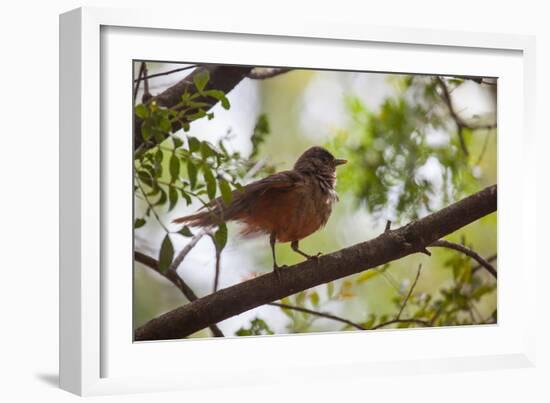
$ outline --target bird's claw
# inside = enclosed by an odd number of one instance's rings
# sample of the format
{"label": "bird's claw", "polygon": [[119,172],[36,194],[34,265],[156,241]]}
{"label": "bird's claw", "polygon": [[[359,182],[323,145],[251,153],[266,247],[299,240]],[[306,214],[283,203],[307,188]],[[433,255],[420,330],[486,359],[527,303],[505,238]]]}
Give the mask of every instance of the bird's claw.
{"label": "bird's claw", "polygon": [[322,252],[318,252],[317,254],[313,255],[309,255],[307,258],[307,260],[317,260],[322,254]]}
{"label": "bird's claw", "polygon": [[273,271],[275,274],[279,282],[281,279],[281,270],[289,266],[286,265],[278,266],[279,265],[274,265],[273,267]]}

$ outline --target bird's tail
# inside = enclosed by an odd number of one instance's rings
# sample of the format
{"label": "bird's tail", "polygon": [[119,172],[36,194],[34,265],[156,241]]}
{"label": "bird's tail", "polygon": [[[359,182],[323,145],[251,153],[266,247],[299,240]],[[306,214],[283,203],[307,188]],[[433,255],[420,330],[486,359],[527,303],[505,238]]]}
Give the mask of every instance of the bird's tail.
{"label": "bird's tail", "polygon": [[224,222],[231,220],[235,218],[233,213],[235,209],[233,204],[229,206],[225,205],[222,200],[218,198],[205,205],[197,212],[193,214],[178,218],[173,220],[173,223],[180,224],[186,224],[191,226],[208,228],[216,226]]}

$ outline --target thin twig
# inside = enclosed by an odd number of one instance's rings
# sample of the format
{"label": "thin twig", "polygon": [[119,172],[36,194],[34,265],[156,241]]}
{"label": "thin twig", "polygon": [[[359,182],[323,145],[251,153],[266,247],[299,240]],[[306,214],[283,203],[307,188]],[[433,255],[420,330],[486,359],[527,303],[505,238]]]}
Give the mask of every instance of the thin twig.
{"label": "thin twig", "polygon": [[243,179],[244,183],[245,182],[251,179],[264,167],[266,163],[266,159],[261,159],[255,163],[252,167],[246,174]]}
{"label": "thin twig", "polygon": [[443,100],[447,106],[449,112],[457,127],[457,132],[459,139],[461,147],[465,155],[468,156],[469,152],[467,146],[465,142],[463,131],[464,127],[463,122],[460,116],[456,112],[453,106],[449,91],[447,86],[442,78],[436,77],[437,82],[442,90],[442,96]]}
{"label": "thin twig", "polygon": [[[497,253],[486,258],[485,259],[487,262],[492,263],[497,260]],[[472,274],[473,274],[479,270],[485,267],[481,266],[483,265],[478,265],[472,269]]]}
{"label": "thin twig", "polygon": [[216,257],[215,273],[214,280],[213,288],[213,292],[217,292],[219,284],[220,268],[221,255],[221,251],[220,249],[216,247],[215,257]]}
{"label": "thin twig", "polygon": [[135,105],[136,97],[137,99],[137,94],[139,91],[140,83],[142,79],[144,72],[145,63],[142,62],[139,69],[138,78],[134,80],[136,83],[134,90],[133,99]]}
{"label": "thin twig", "polygon": [[[179,68],[171,70],[164,72],[148,75],[144,77],[144,79],[148,79],[164,76],[178,72],[183,71],[197,67],[197,65],[192,65],[183,68]],[[137,79],[133,81],[138,81]]]}
{"label": "thin twig", "polygon": [[415,279],[412,284],[407,295],[402,304],[398,313],[394,319],[399,320],[402,313],[404,309],[407,304],[410,297],[418,281],[422,267],[422,264],[419,264]]}
{"label": "thin twig", "polygon": [[144,79],[143,77],[144,87],[144,91],[142,97],[142,103],[147,103],[152,97],[152,96],[149,89],[149,83],[147,75],[148,70],[145,62],[142,62],[144,67],[143,69]]}
{"label": "thin twig", "polygon": [[413,323],[420,324],[426,327],[432,326],[431,325],[431,323],[427,321],[419,319],[395,319],[376,325],[369,329],[370,330],[374,330],[385,327],[392,324],[399,323]]}
{"label": "thin twig", "polygon": [[456,111],[453,105],[449,90],[446,83],[441,77],[437,76],[435,79],[442,91],[442,98],[446,105],[449,112],[457,127],[457,133],[459,137],[460,144],[463,151],[466,156],[469,155],[469,151],[465,142],[463,130],[466,129],[474,130],[483,129],[492,129],[496,128],[496,124],[484,124],[478,125],[466,122]]}
{"label": "thin twig", "polygon": [[182,249],[178,254],[169,267],[167,271],[176,271],[181,263],[188,254],[195,246],[198,242],[204,235],[208,234],[208,231],[204,230],[201,230],[195,234],[191,239]]}
{"label": "thin twig", "polygon": [[[158,265],[158,261],[153,258],[135,250],[134,254],[134,258],[136,261],[141,263],[145,266],[155,271],[166,278],[174,284],[190,302],[194,301],[198,299],[197,295],[194,292],[187,284],[177,273],[175,270],[168,270],[164,273],[160,271]],[[214,324],[209,326],[209,327],[215,337],[224,337],[224,335],[218,327]]]}
{"label": "thin twig", "polygon": [[163,222],[161,220],[153,205],[150,201],[140,182],[139,178],[135,174],[135,182],[137,183],[140,190],[144,197],[144,199],[154,216],[166,233],[170,233],[170,232]]}
{"label": "thin twig", "polygon": [[326,318],[344,323],[361,330],[368,330],[359,324],[343,318],[334,315],[305,308],[281,303],[272,302],[272,303],[265,304],[282,308],[294,310]]}
{"label": "thin twig", "polygon": [[495,268],[485,259],[473,250],[462,245],[452,242],[445,240],[438,240],[429,245],[429,247],[442,247],[452,249],[460,252],[470,257],[475,260],[484,268],[496,278],[497,278],[497,272]]}
{"label": "thin twig", "polygon": [[255,68],[246,75],[248,78],[260,80],[271,78],[287,72],[293,70],[292,68]]}

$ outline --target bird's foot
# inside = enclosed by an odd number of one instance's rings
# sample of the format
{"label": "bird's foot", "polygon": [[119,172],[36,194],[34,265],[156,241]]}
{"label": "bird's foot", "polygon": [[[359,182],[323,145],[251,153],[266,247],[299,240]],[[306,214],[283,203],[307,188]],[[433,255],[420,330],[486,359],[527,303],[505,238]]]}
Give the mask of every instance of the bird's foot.
{"label": "bird's foot", "polygon": [[322,254],[322,252],[318,252],[317,254],[313,255],[307,255],[306,258],[308,260],[317,260]]}
{"label": "bird's foot", "polygon": [[274,272],[276,276],[278,281],[280,282],[281,278],[281,270],[289,266],[285,265],[279,266],[278,265],[274,265],[273,268],[273,272]]}

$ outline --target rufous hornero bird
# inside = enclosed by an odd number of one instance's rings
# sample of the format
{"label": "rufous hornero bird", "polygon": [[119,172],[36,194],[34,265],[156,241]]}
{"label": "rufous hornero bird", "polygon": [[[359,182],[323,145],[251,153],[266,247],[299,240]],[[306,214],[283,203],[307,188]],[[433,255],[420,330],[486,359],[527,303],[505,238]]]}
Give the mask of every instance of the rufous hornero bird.
{"label": "rufous hornero bird", "polygon": [[215,199],[195,213],[173,220],[174,223],[206,228],[211,228],[228,221],[236,221],[243,224],[242,235],[269,234],[273,260],[273,268],[278,278],[280,268],[277,264],[275,253],[275,242],[284,243],[289,242],[293,250],[308,259],[317,258],[320,254],[310,255],[299,249],[299,242],[325,225],[331,214],[333,204],[339,199],[335,190],[336,178],[336,167],[346,163],[346,160],[336,158],[328,151],[322,147],[314,146],[305,151],[297,160],[292,170],[278,172],[233,191],[230,204],[226,204],[221,197]]}

